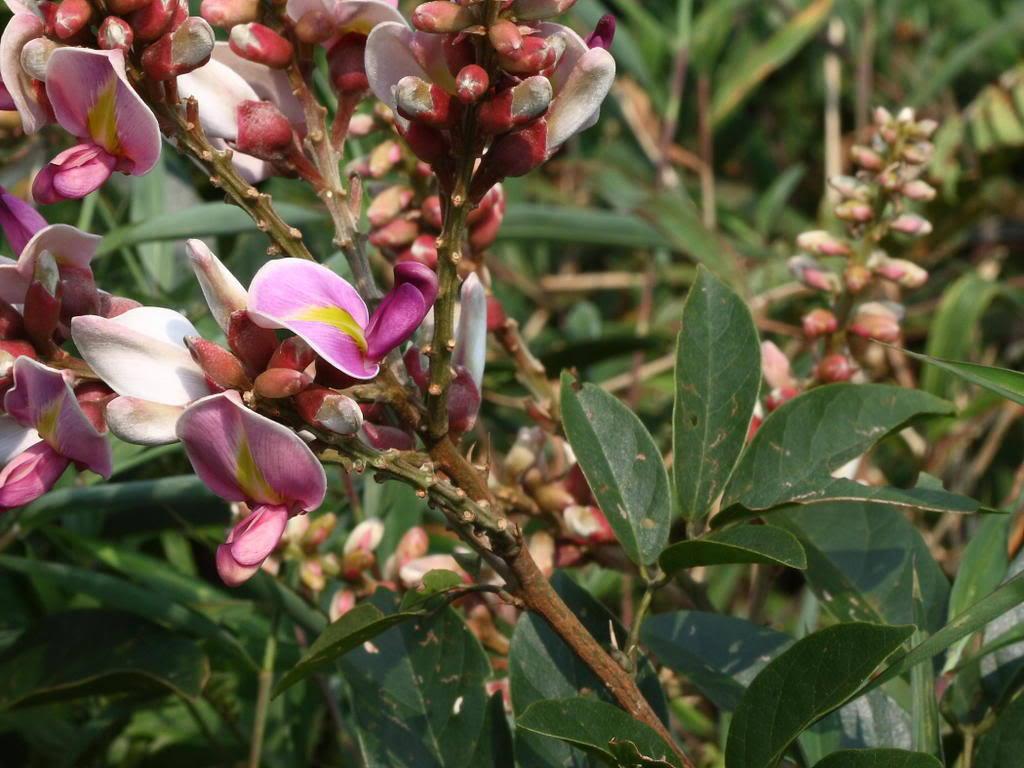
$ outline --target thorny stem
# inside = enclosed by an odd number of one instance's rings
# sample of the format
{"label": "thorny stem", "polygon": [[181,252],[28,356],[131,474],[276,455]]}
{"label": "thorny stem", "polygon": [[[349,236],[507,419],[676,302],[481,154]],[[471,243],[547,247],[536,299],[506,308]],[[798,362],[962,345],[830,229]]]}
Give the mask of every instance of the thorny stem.
{"label": "thorny stem", "polygon": [[530,392],[536,403],[546,410],[551,419],[556,422],[560,420],[558,395],[548,378],[545,366],[532,353],[520,333],[518,321],[509,317],[503,325],[494,331],[495,337],[516,365],[519,379]]}

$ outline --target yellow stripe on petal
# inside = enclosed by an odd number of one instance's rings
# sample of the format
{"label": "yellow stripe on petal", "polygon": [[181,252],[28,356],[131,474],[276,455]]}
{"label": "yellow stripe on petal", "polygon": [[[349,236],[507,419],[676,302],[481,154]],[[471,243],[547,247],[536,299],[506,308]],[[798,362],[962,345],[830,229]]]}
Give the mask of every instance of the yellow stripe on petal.
{"label": "yellow stripe on petal", "polygon": [[239,444],[237,456],[237,482],[246,495],[250,500],[268,503],[276,503],[280,501],[280,497],[270,486],[256,462],[253,456],[246,436],[242,434]]}
{"label": "yellow stripe on petal", "polygon": [[39,419],[36,425],[36,429],[40,436],[52,447],[56,450],[60,450],[57,444],[57,425],[60,413],[63,398],[58,398],[46,406],[41,412]]}
{"label": "yellow stripe on petal", "polygon": [[113,155],[121,155],[121,145],[118,135],[116,122],[117,88],[117,77],[111,77],[108,83],[100,92],[96,101],[88,111],[88,127],[90,135],[94,142]]}
{"label": "yellow stripe on petal", "polygon": [[306,321],[322,323],[333,327],[353,339],[361,351],[367,352],[367,345],[362,328],[355,320],[350,313],[340,307],[334,306],[326,306],[322,307],[310,307],[293,316],[292,320]]}

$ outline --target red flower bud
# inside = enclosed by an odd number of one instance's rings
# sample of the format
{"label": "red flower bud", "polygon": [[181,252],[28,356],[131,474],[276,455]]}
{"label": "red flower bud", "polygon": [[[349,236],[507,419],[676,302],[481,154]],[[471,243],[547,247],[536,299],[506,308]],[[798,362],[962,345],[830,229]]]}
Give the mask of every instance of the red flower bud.
{"label": "red flower bud", "polygon": [[867,147],[859,145],[855,145],[850,149],[850,154],[853,162],[862,168],[873,171],[881,170],[884,163],[883,158],[875,151]]}
{"label": "red flower bud", "polygon": [[499,93],[493,98],[483,104],[479,111],[479,124],[482,130],[494,134],[501,133],[516,125],[520,125],[540,117],[548,110],[552,97],[552,89],[549,79],[541,76],[534,76],[526,79],[520,83]]}
{"label": "red flower bud", "polygon": [[502,208],[498,206],[492,206],[484,210],[484,216],[472,225],[469,234],[470,245],[474,251],[482,251],[494,243],[499,233],[504,214]]}
{"label": "red flower bud", "polygon": [[425,32],[436,33],[449,33],[458,32],[477,23],[477,15],[474,8],[468,5],[462,5],[444,0],[439,0],[420,4],[414,9],[411,20],[414,27]]}
{"label": "red flower bud", "polygon": [[809,338],[817,338],[821,336],[833,333],[837,330],[838,325],[836,317],[831,311],[821,308],[817,308],[806,314],[802,319],[802,325],[805,336]]}
{"label": "red flower bud", "polygon": [[93,14],[93,9],[88,0],[62,0],[55,13],[53,23],[54,31],[60,40],[68,40],[72,38],[88,26]]}
{"label": "red flower bud", "polygon": [[442,209],[439,195],[433,195],[425,199],[421,207],[421,211],[424,222],[434,229],[440,230],[443,225]]}
{"label": "red flower bud", "polygon": [[494,185],[506,177],[524,175],[544,162],[547,158],[547,148],[546,144],[547,128],[545,121],[541,119],[525,128],[505,134],[497,139],[483,158],[477,171],[472,180],[470,196],[474,202],[480,200]]}
{"label": "red flower bud", "polygon": [[0,299],[0,340],[14,339],[23,336],[24,332],[23,318],[12,305]]}
{"label": "red flower bud", "polygon": [[394,427],[373,424],[365,421],[362,427],[364,435],[371,446],[378,450],[386,450],[390,449],[402,451],[411,450],[415,447],[414,438],[408,433]]}
{"label": "red flower bud", "polygon": [[443,168],[447,165],[449,158],[449,144],[447,138],[437,129],[418,123],[413,123],[403,132],[403,137],[414,154],[421,160],[436,169],[439,167]]}
{"label": "red flower bud", "polygon": [[320,10],[312,10],[304,14],[295,25],[295,35],[303,43],[314,45],[323,43],[332,37],[335,32],[335,27],[328,14]]}
{"label": "red flower bud", "polygon": [[397,217],[410,203],[414,196],[413,190],[407,186],[395,185],[385,189],[376,196],[368,208],[367,215],[370,224],[375,227],[380,227]]}
{"label": "red flower bud", "polygon": [[261,159],[271,161],[283,159],[293,144],[293,129],[287,117],[270,101],[244,101],[236,109],[238,129],[236,144],[239,151]]}
{"label": "red flower bud", "polygon": [[166,34],[146,49],[141,58],[142,66],[148,77],[157,80],[169,80],[197,69],[208,62],[212,54],[215,40],[213,31],[208,22],[199,17],[189,17],[174,31]]}
{"label": "red flower bud", "polygon": [[258,0],[202,0],[200,8],[200,15],[213,26],[225,29],[230,29],[236,25],[252,22],[258,18],[259,4]]}
{"label": "red flower bud", "polygon": [[440,86],[427,82],[416,76],[406,76],[399,81],[395,90],[395,96],[399,113],[407,119],[433,126],[442,127],[448,124],[451,116],[451,97]]}
{"label": "red flower bud", "polygon": [[290,397],[299,393],[313,383],[312,377],[301,371],[288,368],[268,368],[255,379],[254,390],[258,396],[270,399],[276,399]]}
{"label": "red flower bud", "polygon": [[328,53],[329,76],[332,86],[340,93],[359,93],[368,89],[369,85],[365,70],[364,58],[367,36],[359,33],[349,33],[344,35],[333,45]]}
{"label": "red flower bud", "polygon": [[817,368],[817,376],[819,380],[825,383],[829,383],[847,381],[852,377],[854,370],[852,363],[844,354],[831,354],[822,359]]}
{"label": "red flower bud", "polygon": [[349,435],[358,432],[363,422],[363,414],[355,401],[328,388],[314,385],[298,393],[294,398],[296,409],[300,417],[308,424],[338,434]]}
{"label": "red flower bud", "polygon": [[107,16],[99,27],[97,34],[97,43],[99,48],[103,50],[120,50],[127,51],[131,49],[134,39],[134,33],[128,22],[116,16]]}
{"label": "red flower bud", "polygon": [[106,5],[107,11],[118,16],[124,16],[147,6],[153,0],[107,0]]}
{"label": "red flower bud", "polygon": [[370,234],[369,239],[370,243],[379,247],[396,248],[408,245],[413,242],[419,233],[418,224],[413,220],[401,218],[397,218]]}
{"label": "red flower bud", "polygon": [[421,235],[415,239],[409,248],[399,256],[398,261],[415,261],[431,268],[435,270],[437,263],[437,257],[436,238],[432,235]]}
{"label": "red flower bud", "polygon": [[103,292],[99,292],[99,301],[98,314],[105,318],[111,318],[116,317],[132,309],[138,308],[143,305],[136,300],[120,296],[114,296]]}
{"label": "red flower bud", "polygon": [[503,69],[517,75],[530,75],[537,74],[556,65],[565,49],[565,41],[559,34],[548,38],[543,38],[532,36],[523,38],[521,47],[510,54],[499,54],[499,62]]}
{"label": "red flower bud", "polygon": [[230,32],[229,43],[231,50],[241,57],[259,64],[263,64],[273,69],[285,69],[293,59],[293,46],[289,41],[268,27],[258,23],[252,22],[234,26]]}
{"label": "red flower bud", "polygon": [[460,101],[466,104],[473,103],[482,97],[488,90],[490,83],[486,70],[475,64],[470,64],[460,70],[456,78],[456,94]]}
{"label": "red flower bud", "polygon": [[286,339],[280,344],[269,360],[268,369],[275,368],[286,368],[298,371],[303,371],[316,359],[316,354],[304,340],[297,336],[293,336]]}
{"label": "red flower bud", "polygon": [[147,4],[132,13],[127,20],[133,29],[135,40],[139,42],[148,42],[155,41],[165,33],[170,27],[172,20],[178,9],[178,0],[152,0]]}
{"label": "red flower bud", "polygon": [[488,27],[488,39],[499,55],[508,56],[522,50],[524,43],[524,39],[518,25],[510,20],[502,19]]}
{"label": "red flower bud", "polygon": [[25,297],[23,321],[26,335],[40,352],[48,353],[54,345],[53,338],[60,321],[61,307],[60,290],[57,283],[56,266],[50,258],[51,266],[39,268],[45,260],[41,259],[37,262],[36,277],[30,285]]}
{"label": "red flower bud", "polygon": [[488,332],[494,332],[504,328],[507,322],[507,318],[500,300],[496,297],[491,295],[487,297],[487,326]]}
{"label": "red flower bud", "polygon": [[448,395],[448,406],[449,430],[455,434],[462,434],[473,428],[481,403],[481,394],[470,374],[464,368],[458,367],[450,385]]}
{"label": "red flower bud", "polygon": [[184,341],[196,363],[201,367],[209,382],[222,389],[249,390],[252,386],[252,382],[246,374],[241,361],[232,353],[215,343],[200,337],[186,337]]}
{"label": "red flower bud", "polygon": [[255,325],[245,310],[235,310],[230,317],[227,338],[231,350],[243,363],[250,377],[254,376],[266,369],[268,363],[279,345],[275,331]]}
{"label": "red flower bud", "polygon": [[765,408],[768,412],[772,412],[781,406],[781,405],[797,396],[799,392],[796,388],[787,386],[776,389],[769,393],[765,398],[764,402]]}

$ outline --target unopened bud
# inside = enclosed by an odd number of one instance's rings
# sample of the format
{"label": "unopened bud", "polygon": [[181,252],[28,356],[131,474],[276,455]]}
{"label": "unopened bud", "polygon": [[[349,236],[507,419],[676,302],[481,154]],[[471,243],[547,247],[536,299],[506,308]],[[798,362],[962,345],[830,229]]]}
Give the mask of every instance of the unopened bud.
{"label": "unopened bud", "polygon": [[901,336],[900,322],[902,315],[902,310],[896,305],[886,302],[868,302],[857,307],[849,327],[849,332],[862,337],[888,343],[897,341]]}
{"label": "unopened bud", "polygon": [[837,353],[828,355],[821,360],[816,369],[817,378],[824,383],[830,383],[848,381],[852,376],[854,372],[854,368],[849,358],[842,354]]}
{"label": "unopened bud", "polygon": [[504,178],[524,175],[538,166],[547,159],[547,127],[544,119],[539,119],[525,128],[507,133],[495,140],[490,149],[484,156],[472,181],[470,197],[474,202],[480,200],[493,186]]}
{"label": "unopened bud", "polygon": [[846,200],[835,207],[835,214],[840,220],[861,223],[869,221],[873,218],[874,212],[872,206],[858,200]]}
{"label": "unopened bud", "polygon": [[149,5],[152,0],[107,0],[105,5],[108,12],[122,17],[133,12],[141,9]]}
{"label": "unopened bud", "polygon": [[97,32],[97,46],[103,50],[118,50],[127,51],[131,49],[134,39],[134,33],[128,22],[118,16],[107,16],[101,24]]}
{"label": "unopened bud", "polygon": [[566,527],[571,534],[585,542],[593,544],[608,543],[615,541],[615,535],[602,511],[594,506],[586,506],[573,504],[564,509],[563,516]]}
{"label": "unopened bud", "polygon": [[37,279],[30,284],[26,294],[24,304],[24,326],[26,335],[32,342],[36,349],[45,354],[49,354],[54,346],[53,337],[60,321],[61,303],[54,284],[52,289],[47,287],[48,281]]}
{"label": "unopened bud", "polygon": [[792,374],[790,361],[777,345],[770,341],[763,341],[761,345],[761,368],[765,380],[772,389],[794,387],[796,382]]}
{"label": "unopened bud", "polygon": [[267,368],[267,364],[278,346],[278,340],[274,331],[255,324],[244,309],[230,313],[226,335],[230,349],[243,363],[249,376],[253,377]]}
{"label": "unopened bud", "polygon": [[286,339],[281,343],[273,354],[268,364],[268,369],[285,368],[297,371],[305,371],[317,356],[308,343],[298,336],[293,336]]}
{"label": "unopened bud", "polygon": [[871,192],[869,187],[853,176],[843,175],[831,177],[828,181],[829,185],[840,194],[843,198],[863,201],[867,201],[870,197]]}
{"label": "unopened bud", "polygon": [[209,381],[219,388],[226,390],[232,389],[245,391],[252,387],[252,382],[246,374],[241,361],[232,353],[215,343],[200,337],[186,337],[184,341],[193,359],[203,371]]}
{"label": "unopened bud", "polygon": [[300,567],[300,579],[305,586],[310,590],[315,593],[322,591],[326,585],[326,579],[321,562],[316,558],[310,558],[302,561]]}
{"label": "unopened bud", "polygon": [[341,577],[347,581],[354,582],[361,580],[363,573],[371,569],[376,564],[376,559],[372,552],[361,549],[356,549],[344,555],[341,565]]}
{"label": "unopened bud", "polygon": [[62,0],[56,11],[53,24],[54,30],[58,38],[62,40],[68,40],[76,35],[88,26],[93,14],[92,5],[86,0]]}
{"label": "unopened bud", "polygon": [[481,394],[471,374],[466,368],[459,366],[456,370],[456,374],[451,381],[448,393],[448,405],[449,429],[452,434],[462,434],[469,431],[473,426],[482,401]]}
{"label": "unopened bud", "polygon": [[168,80],[195,70],[208,62],[212,54],[215,40],[213,31],[208,22],[199,17],[189,17],[173,32],[164,35],[145,50],[141,58],[142,66],[147,76],[154,80]]}
{"label": "unopened bud", "polygon": [[797,238],[797,244],[799,248],[813,254],[831,256],[846,255],[850,253],[849,245],[824,230],[814,230],[801,233]]}
{"label": "unopened bud", "polygon": [[912,200],[925,202],[933,200],[936,195],[936,189],[923,180],[915,179],[904,184],[900,190],[903,195]]}
{"label": "unopened bud", "polygon": [[399,256],[399,261],[414,261],[425,265],[432,269],[436,268],[438,257],[436,243],[436,238],[432,235],[421,235],[414,240],[409,249]]}
{"label": "unopened bud", "polygon": [[851,158],[855,164],[866,170],[876,171],[881,169],[884,163],[883,158],[875,151],[863,145],[855,145],[850,149]]}
{"label": "unopened bud", "polygon": [[[401,161],[402,156],[401,147],[396,141],[387,140],[377,145],[371,152],[369,160],[369,172],[372,177],[379,178],[392,170],[397,163]],[[408,136],[414,132],[410,130],[406,137],[408,142]],[[416,151],[410,140],[410,146]],[[412,127],[421,127],[427,130],[425,126],[417,126]]]}
{"label": "unopened bud", "polygon": [[414,220],[403,218],[397,218],[371,233],[369,237],[369,242],[377,247],[396,248],[406,246],[413,242],[419,233],[419,226]]}
{"label": "unopened bud", "polygon": [[470,245],[474,251],[482,251],[494,243],[499,233],[503,221],[504,213],[501,207],[495,206],[486,210],[481,218],[472,225],[469,235]]}
{"label": "unopened bud", "polygon": [[395,87],[395,97],[399,113],[407,119],[438,127],[444,126],[449,122],[451,111],[451,97],[440,86],[427,82],[416,76],[411,75],[402,78]]}
{"label": "unopened bud", "polygon": [[552,87],[548,78],[541,76],[534,76],[525,79],[520,83],[499,93],[495,97],[484,104],[479,111],[479,124],[482,130],[493,134],[501,133],[516,125],[524,124],[541,116],[548,110],[553,96]]}
{"label": "unopened bud", "polygon": [[229,40],[231,50],[241,57],[253,62],[265,65],[273,69],[285,69],[292,60],[294,51],[291,43],[272,29],[256,22],[235,25],[231,30]]}
{"label": "unopened bud", "polygon": [[876,126],[881,127],[893,122],[894,118],[889,110],[882,106],[877,106],[873,111],[873,119]]}
{"label": "unopened bud", "polygon": [[512,4],[512,13],[519,21],[535,21],[554,17],[566,12],[575,4],[576,0],[515,0]]}
{"label": "unopened bud", "polygon": [[415,193],[411,188],[400,185],[394,185],[385,189],[374,198],[367,210],[367,216],[371,226],[380,227],[397,217],[413,200]]}
{"label": "unopened bud", "polygon": [[312,386],[297,394],[294,400],[299,415],[307,424],[341,435],[355,434],[363,425],[362,411],[355,401],[328,388],[319,386]]}
{"label": "unopened bud", "polygon": [[[127,20],[133,29],[135,41],[147,43],[158,39],[168,30],[178,7],[177,0],[151,0],[147,4],[131,13]],[[124,11],[120,11],[118,15],[123,15]]]}
{"label": "unopened bud", "polygon": [[275,104],[268,101],[244,101],[239,104],[236,111],[238,128],[236,146],[240,151],[263,160],[273,161],[284,159],[293,145],[293,130],[290,122]]}
{"label": "unopened bud", "polygon": [[354,591],[346,586],[337,590],[332,597],[329,606],[329,618],[331,622],[335,622],[356,606],[356,596]]}
{"label": "unopened bud", "polygon": [[[424,528],[420,526],[414,526],[406,531],[400,539],[393,555],[393,562],[389,562],[389,566],[393,566],[395,571],[410,562],[426,555],[429,548],[429,537]],[[390,576],[393,567],[388,567],[387,571]]]}
{"label": "unopened bud", "polygon": [[50,56],[60,45],[46,37],[39,37],[29,41],[23,46],[20,56],[20,63],[22,68],[32,79],[45,82],[48,63]]}
{"label": "unopened bud", "polygon": [[571,505],[576,503],[575,497],[559,482],[553,482],[540,485],[532,490],[532,495],[542,510],[551,513],[557,513],[561,512]]}
{"label": "unopened bud", "polygon": [[902,214],[896,217],[890,224],[892,230],[911,236],[924,236],[932,233],[932,225],[928,220],[916,214]]}
{"label": "unopened bud", "polygon": [[379,545],[384,535],[384,525],[378,518],[369,518],[357,524],[346,540],[343,549],[344,554],[348,554],[356,550],[362,550],[368,552],[374,552]]}
{"label": "unopened bud", "polygon": [[227,333],[232,313],[246,308],[248,298],[246,290],[232,274],[202,241],[197,239],[186,240],[186,252],[205,299],[218,325]]}
{"label": "unopened bud", "polygon": [[398,428],[385,425],[375,424],[365,421],[362,427],[361,435],[370,446],[378,450],[391,450],[404,451],[411,450],[414,446],[414,438],[407,432]]}
{"label": "unopened bud", "polygon": [[916,165],[922,165],[928,163],[931,159],[934,152],[934,146],[929,142],[922,141],[905,145],[902,150],[901,157],[909,163]]}
{"label": "unopened bud", "polygon": [[433,195],[425,199],[421,207],[421,211],[424,222],[435,229],[440,230],[443,224],[442,209],[440,199],[438,195]]}
{"label": "unopened bud", "polygon": [[531,36],[523,38],[521,47],[508,54],[499,54],[499,62],[503,69],[517,75],[533,75],[554,67],[562,56],[566,46],[565,39],[558,33],[546,38]]}
{"label": "unopened bud", "polygon": [[314,383],[313,378],[304,372],[288,368],[269,368],[257,376],[252,387],[258,396],[270,399],[279,399],[294,396]]}
{"label": "unopened bud", "polygon": [[103,317],[109,319],[123,314],[128,311],[141,307],[141,303],[133,299],[127,297],[111,295],[101,291],[99,293],[99,301],[98,314]]}
{"label": "unopened bud", "polygon": [[507,316],[499,299],[494,296],[487,296],[487,326],[488,332],[494,332],[504,327],[508,321]]}
{"label": "unopened bud", "polygon": [[917,122],[910,129],[910,133],[912,137],[920,139],[929,139],[934,134],[938,127],[938,123],[934,120],[930,119],[925,119]]}
{"label": "unopened bud", "polygon": [[456,77],[456,94],[459,100],[466,104],[474,103],[486,93],[490,85],[489,75],[483,68],[476,64],[471,64],[462,68]]}
{"label": "unopened bud", "polygon": [[10,304],[2,299],[0,299],[0,340],[5,340],[18,338],[22,336],[24,332],[24,328],[23,319],[20,313]]}
{"label": "unopened bud", "polygon": [[368,89],[369,85],[365,69],[364,59],[367,36],[355,32],[345,34],[333,45],[328,53],[329,78],[334,89],[340,93],[360,93]]}
{"label": "unopened bud", "polygon": [[444,570],[456,572],[467,582],[468,578],[456,559],[452,555],[444,554],[435,554],[416,559],[405,564],[399,571],[399,577],[402,585],[407,589],[415,589],[421,587],[424,577],[432,570]]}
{"label": "unopened bud", "polygon": [[335,33],[335,26],[329,15],[322,10],[311,10],[302,15],[295,26],[296,37],[303,43],[314,45],[323,43],[332,37]]}
{"label": "unopened bud", "polygon": [[928,278],[928,272],[917,264],[904,259],[892,259],[881,251],[873,253],[868,262],[868,267],[877,274],[906,288],[917,288],[925,284]]}
{"label": "unopened bud", "polygon": [[861,292],[868,284],[871,280],[872,275],[870,270],[866,267],[862,265],[851,265],[844,270],[843,278],[845,286],[851,293],[856,294]]}
{"label": "unopened bud", "polygon": [[259,15],[259,0],[202,0],[200,7],[200,15],[213,26],[225,29],[230,29],[237,25],[256,21]]}
{"label": "unopened bud", "polygon": [[434,33],[450,33],[459,32],[468,27],[478,23],[477,15],[474,7],[470,5],[462,5],[444,0],[438,0],[419,4],[414,10],[411,20],[414,27],[425,32]]}
{"label": "unopened bud", "polygon": [[906,106],[899,110],[896,116],[896,121],[903,124],[909,124],[915,122],[916,115],[915,111],[912,107]]}
{"label": "unopened bud", "polygon": [[799,395],[799,390],[794,386],[787,386],[772,390],[764,399],[764,406],[766,411],[771,412],[775,411],[785,403]]}
{"label": "unopened bud", "polygon": [[804,256],[795,256],[788,261],[789,268],[794,277],[806,286],[815,290],[833,293],[839,292],[841,285],[839,276],[830,270],[824,268],[815,259]]}
{"label": "unopened bud", "polygon": [[804,334],[811,339],[834,333],[837,330],[838,324],[836,317],[831,311],[823,308],[816,308],[805,315],[802,319],[802,326]]}

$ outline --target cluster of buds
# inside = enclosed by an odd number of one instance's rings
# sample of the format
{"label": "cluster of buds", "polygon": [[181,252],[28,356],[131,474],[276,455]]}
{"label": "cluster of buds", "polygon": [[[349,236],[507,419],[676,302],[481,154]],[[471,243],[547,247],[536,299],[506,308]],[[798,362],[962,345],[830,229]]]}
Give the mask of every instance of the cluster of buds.
{"label": "cluster of buds", "polygon": [[453,192],[456,156],[482,157],[467,192],[473,205],[505,177],[525,174],[549,158],[570,136],[592,125],[614,77],[615,64],[605,47],[612,41],[606,22],[603,34],[594,36],[590,44],[568,28],[545,21],[573,5],[565,0],[517,0],[499,3],[426,2],[414,9],[412,31],[400,23],[380,23],[368,36],[365,61],[368,84],[379,99],[395,110],[397,127],[416,156],[434,170],[444,196]]}
{"label": "cluster of buds", "polygon": [[934,151],[929,139],[938,126],[933,120],[918,120],[910,108],[901,109],[895,117],[884,107],[875,110],[871,139],[867,145],[856,145],[850,150],[855,173],[828,180],[837,201],[832,211],[845,230],[841,233],[819,230],[803,232],[796,240],[801,253],[789,260],[790,270],[802,284],[821,294],[826,306],[812,309],[801,318],[804,337],[812,343],[822,339],[825,347],[815,369],[815,379],[822,383],[849,380],[857,370],[848,353],[864,348],[857,338],[895,343],[901,336],[902,306],[895,301],[898,289],[916,289],[927,281],[927,271],[910,259],[890,257],[888,249],[910,238],[924,237],[932,231],[928,220],[908,209],[911,204],[933,200],[936,191],[921,177]]}

